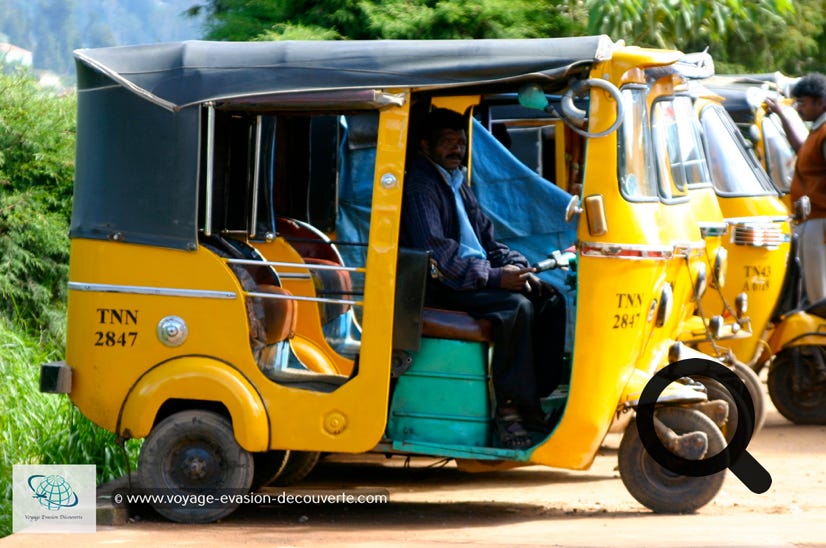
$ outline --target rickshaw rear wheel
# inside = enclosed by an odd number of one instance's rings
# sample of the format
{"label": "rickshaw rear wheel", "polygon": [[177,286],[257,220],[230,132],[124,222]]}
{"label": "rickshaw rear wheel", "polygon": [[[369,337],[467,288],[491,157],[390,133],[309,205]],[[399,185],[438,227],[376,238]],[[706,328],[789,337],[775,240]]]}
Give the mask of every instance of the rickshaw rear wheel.
{"label": "rickshaw rear wheel", "polygon": [[767,381],[769,396],[780,414],[792,422],[798,424],[826,424],[826,382],[817,383],[812,377],[812,364],[817,359],[813,353],[824,351],[819,347],[802,346],[785,349],[777,353],[770,367]]}
{"label": "rickshaw rear wheel", "polygon": [[[140,487],[157,494],[179,496],[183,498],[223,494],[236,495],[249,494],[254,472],[253,456],[236,443],[231,423],[228,419],[216,413],[202,410],[190,410],[176,413],[164,419],[155,426],[143,444],[139,458],[138,475]],[[210,523],[230,515],[240,505],[240,501],[223,504],[210,504],[152,503],[153,508],[162,516],[173,521],[185,523]]]}
{"label": "rickshaw rear wheel", "polygon": [[272,481],[272,485],[283,486],[291,485],[300,481],[307,477],[319,461],[321,453],[319,452],[295,451],[290,451],[286,464],[280,474]]}
{"label": "rickshaw rear wheel", "polygon": [[[625,431],[618,452],[619,469],[622,481],[631,495],[640,503],[657,513],[692,513],[712,500],[721,489],[725,476],[724,470],[708,476],[692,477],[679,475],[664,468],[651,457],[643,446],[635,423],[631,423]],[[663,407],[656,411],[656,417],[677,434],[699,431],[705,432],[708,437],[707,457],[713,456],[725,448],[726,442],[723,435],[711,419],[697,410],[677,407]]]}
{"label": "rickshaw rear wheel", "polygon": [[251,486],[251,490],[255,491],[262,487],[269,485],[282,473],[289,459],[290,451],[278,450],[272,450],[274,451],[258,452],[252,454],[254,463],[254,472]]}

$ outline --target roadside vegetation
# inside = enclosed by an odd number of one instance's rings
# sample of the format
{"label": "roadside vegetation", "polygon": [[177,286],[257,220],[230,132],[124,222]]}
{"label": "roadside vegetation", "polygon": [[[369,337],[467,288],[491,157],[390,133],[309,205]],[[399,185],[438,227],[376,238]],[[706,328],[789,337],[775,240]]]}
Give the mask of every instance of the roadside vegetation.
{"label": "roadside vegetation", "polygon": [[[97,464],[98,482],[123,475],[126,462],[112,434],[92,424],[73,407],[67,396],[46,395],[39,392],[39,364],[63,358],[65,332],[66,286],[68,272],[68,233],[74,165],[75,121],[76,100],[74,96],[57,97],[43,92],[27,72],[14,71],[0,75],[0,375],[3,381],[0,385],[0,538],[12,532],[12,473],[14,464]],[[133,441],[128,447],[134,465],[137,451]]]}

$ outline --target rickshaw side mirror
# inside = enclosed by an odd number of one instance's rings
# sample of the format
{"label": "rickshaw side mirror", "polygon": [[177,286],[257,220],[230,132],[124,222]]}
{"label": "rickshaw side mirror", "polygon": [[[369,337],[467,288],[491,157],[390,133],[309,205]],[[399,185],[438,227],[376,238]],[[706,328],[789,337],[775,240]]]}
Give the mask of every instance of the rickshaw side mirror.
{"label": "rickshaw side mirror", "polygon": [[598,194],[589,196],[584,199],[585,211],[590,235],[595,236],[601,236],[608,232],[603,196]]}
{"label": "rickshaw side mirror", "polygon": [[582,212],[583,210],[580,206],[580,199],[578,195],[573,195],[570,200],[566,208],[564,217],[566,222],[570,222],[573,220],[574,216]]}
{"label": "rickshaw side mirror", "polygon": [[802,222],[806,220],[811,212],[811,205],[810,200],[808,196],[803,196],[797,200],[794,205],[793,220],[798,222]]}

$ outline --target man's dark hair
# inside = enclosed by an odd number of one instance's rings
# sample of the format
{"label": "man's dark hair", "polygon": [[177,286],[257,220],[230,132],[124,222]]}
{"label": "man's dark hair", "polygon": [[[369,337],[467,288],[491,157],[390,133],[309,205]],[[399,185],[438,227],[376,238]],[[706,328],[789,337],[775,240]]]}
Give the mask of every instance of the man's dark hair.
{"label": "man's dark hair", "polygon": [[442,129],[461,130],[467,131],[467,122],[464,116],[452,110],[444,108],[433,108],[428,114],[422,129],[421,138],[431,141],[436,133]]}
{"label": "man's dark hair", "polygon": [[820,73],[810,73],[802,78],[792,87],[792,98],[808,97],[819,98],[826,100],[826,76]]}

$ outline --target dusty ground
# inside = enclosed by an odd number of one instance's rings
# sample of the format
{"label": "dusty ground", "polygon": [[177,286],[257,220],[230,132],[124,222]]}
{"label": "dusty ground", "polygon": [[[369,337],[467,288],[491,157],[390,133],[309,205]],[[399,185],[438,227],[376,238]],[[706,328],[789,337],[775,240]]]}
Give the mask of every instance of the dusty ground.
{"label": "dusty ground", "polygon": [[97,534],[73,535],[16,534],[1,540],[0,545],[59,547],[112,545],[199,546],[357,546],[418,545],[669,546],[826,547],[826,427],[793,426],[771,409],[765,427],[752,441],[748,451],[771,473],[774,482],[768,492],[757,496],[730,474],[717,498],[694,515],[668,516],[654,515],[629,496],[615,470],[618,439],[612,436],[588,472],[573,472],[534,467],[496,473],[472,474],[461,473],[451,464],[439,468],[432,459],[414,459],[406,465],[401,457],[388,460],[381,456],[327,458],[300,487],[335,492],[365,493],[379,487],[388,490],[390,504],[352,505],[347,504],[244,506],[221,523],[205,525],[170,524],[147,512],[123,526],[99,526]]}

